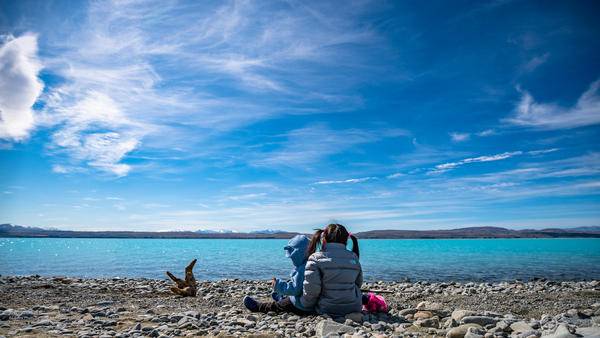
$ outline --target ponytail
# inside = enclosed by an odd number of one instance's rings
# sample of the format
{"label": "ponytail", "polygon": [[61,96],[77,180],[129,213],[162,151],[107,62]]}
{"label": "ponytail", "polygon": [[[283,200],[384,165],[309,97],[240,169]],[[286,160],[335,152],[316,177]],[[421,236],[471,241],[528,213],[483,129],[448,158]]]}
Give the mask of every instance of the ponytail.
{"label": "ponytail", "polygon": [[308,257],[317,251],[317,247],[321,241],[321,237],[324,230],[320,229],[318,229],[313,235],[310,240],[307,250],[306,257]]}
{"label": "ponytail", "polygon": [[347,231],[343,225],[337,224],[330,224],[324,228],[326,229],[317,229],[311,238],[307,249],[306,256],[308,257],[317,251],[320,244],[323,251],[326,243],[339,243],[347,245],[349,239],[352,239],[352,250],[359,258],[359,248],[358,239],[354,235]]}
{"label": "ponytail", "polygon": [[352,234],[350,234],[349,237],[351,238],[352,242],[352,251],[357,255],[355,256],[360,257],[359,248],[358,239]]}

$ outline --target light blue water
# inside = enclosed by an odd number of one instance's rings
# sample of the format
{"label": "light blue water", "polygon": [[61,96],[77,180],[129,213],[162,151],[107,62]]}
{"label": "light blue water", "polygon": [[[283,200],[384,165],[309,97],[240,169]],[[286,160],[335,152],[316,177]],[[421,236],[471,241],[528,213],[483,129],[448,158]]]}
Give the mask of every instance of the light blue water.
{"label": "light blue water", "polygon": [[[244,279],[267,279],[273,276],[285,277],[291,268],[291,263],[284,255],[283,248],[287,240],[163,239],[102,239],[0,238],[0,275],[60,275],[84,277],[109,277],[118,276],[163,278],[166,269],[181,275],[184,266],[193,258],[199,258],[195,271],[199,279],[239,278]],[[600,239],[460,239],[446,240],[360,240],[361,259],[366,280],[398,280],[408,278],[412,280],[459,280],[492,281],[521,279],[525,280],[537,277],[559,280],[584,279],[600,279]]]}

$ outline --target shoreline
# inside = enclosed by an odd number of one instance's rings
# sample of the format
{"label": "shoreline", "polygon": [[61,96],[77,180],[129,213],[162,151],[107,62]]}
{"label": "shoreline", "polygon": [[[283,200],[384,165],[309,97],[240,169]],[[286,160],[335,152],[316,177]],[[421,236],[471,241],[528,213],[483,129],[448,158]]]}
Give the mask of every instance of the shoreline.
{"label": "shoreline", "polygon": [[[560,283],[589,282],[600,281],[600,279],[592,278],[581,278],[563,279],[540,277],[535,276],[528,279],[522,279],[518,278],[489,280],[472,278],[466,279],[449,279],[445,280],[439,279],[412,279],[408,278],[392,279],[375,279],[364,276],[364,284],[375,284],[379,283],[386,284],[396,284],[400,283],[407,284],[466,284],[470,283],[481,284],[521,283],[544,283],[548,282],[553,283]],[[160,282],[172,282],[166,277],[153,277],[117,275],[82,276],[78,275],[58,274],[6,274],[0,273],[0,280],[3,278],[28,278],[51,279],[93,280],[104,281],[117,280],[141,280]],[[199,282],[263,282],[267,279],[261,278],[250,278],[225,277],[221,278],[204,278],[196,280]]]}
{"label": "shoreline", "polygon": [[[12,239],[16,238],[25,239],[90,239],[98,240],[107,239],[151,239],[162,240],[166,239],[189,240],[289,240],[290,237],[215,237],[158,237],[154,236],[146,237],[135,237],[103,236],[99,237],[73,236],[15,236],[1,235],[0,239]],[[544,236],[534,237],[536,236],[526,237],[496,237],[492,236],[488,237],[403,237],[399,238],[391,237],[367,237],[357,238],[362,241],[365,240],[520,240],[543,239],[550,240],[573,239],[600,239],[600,233],[598,234],[590,234],[583,236],[560,236],[554,237]],[[303,234],[309,236],[312,234]]]}
{"label": "shoreline", "polygon": [[355,337],[371,337],[408,336],[460,338],[466,336],[473,338],[532,337],[576,338],[573,334],[600,335],[600,281],[553,281],[543,280],[488,283],[460,282],[385,282],[365,283],[362,287],[392,292],[383,294],[390,308],[389,314],[354,314],[344,318],[331,319],[324,316],[299,317],[289,314],[263,314],[251,313],[242,307],[241,300],[246,294],[266,300],[271,292],[267,281],[226,279],[211,281],[199,281],[199,292],[196,298],[179,298],[169,292],[170,283],[165,280],[146,278],[88,278],[21,276],[0,276],[0,336],[24,336],[121,337],[238,336],[269,337],[343,335]]}

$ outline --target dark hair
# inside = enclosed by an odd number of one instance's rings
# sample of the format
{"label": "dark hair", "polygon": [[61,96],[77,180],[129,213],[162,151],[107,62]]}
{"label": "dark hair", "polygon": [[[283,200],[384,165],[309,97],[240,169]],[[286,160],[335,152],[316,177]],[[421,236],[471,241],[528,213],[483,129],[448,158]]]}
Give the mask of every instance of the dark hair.
{"label": "dark hair", "polygon": [[317,229],[315,233],[311,238],[307,251],[307,256],[309,256],[316,252],[318,244],[322,242],[327,243],[340,243],[346,245],[350,236],[352,243],[352,250],[359,258],[359,247],[357,238],[354,235],[350,234],[344,226],[340,224],[329,224],[323,229]]}

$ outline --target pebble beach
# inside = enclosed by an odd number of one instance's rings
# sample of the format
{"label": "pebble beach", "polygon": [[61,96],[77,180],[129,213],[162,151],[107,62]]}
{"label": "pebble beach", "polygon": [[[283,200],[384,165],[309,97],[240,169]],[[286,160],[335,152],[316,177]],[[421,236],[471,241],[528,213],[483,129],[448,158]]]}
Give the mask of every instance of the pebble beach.
{"label": "pebble beach", "polygon": [[580,281],[558,282],[542,280],[493,283],[411,282],[383,282],[365,283],[364,288],[385,291],[384,295],[390,307],[389,313],[378,314],[354,313],[342,318],[315,316],[300,317],[292,314],[262,314],[249,312],[240,304],[244,295],[251,295],[267,301],[270,289],[267,281],[236,280],[200,281],[197,297],[182,298],[174,295],[168,289],[172,284],[166,280],[121,278],[101,279],[85,279],[62,277],[18,276],[1,276],[0,281],[0,336],[39,337],[246,337],[419,337],[479,338],[506,337],[531,338],[546,337],[559,338],[600,337],[600,281]]}

